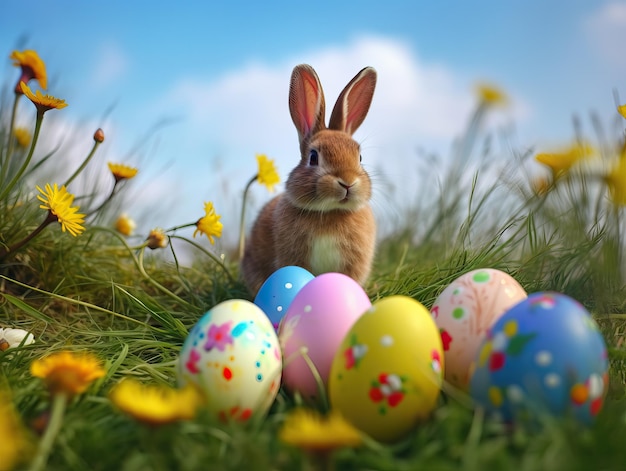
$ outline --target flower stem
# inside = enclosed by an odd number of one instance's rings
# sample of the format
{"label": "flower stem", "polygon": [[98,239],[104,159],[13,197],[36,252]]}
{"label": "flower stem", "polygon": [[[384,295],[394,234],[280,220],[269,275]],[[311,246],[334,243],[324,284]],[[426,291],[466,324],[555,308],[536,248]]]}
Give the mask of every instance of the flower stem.
{"label": "flower stem", "polygon": [[222,259],[221,259],[200,245],[196,243],[191,240],[181,236],[171,235],[170,238],[174,240],[174,238],[185,241],[204,253],[208,256],[222,268],[228,277],[230,282],[234,284],[234,280],[228,269],[225,265]]}
{"label": "flower stem", "polygon": [[471,154],[480,131],[480,127],[484,119],[489,106],[485,102],[481,102],[476,109],[471,118],[470,122],[462,139],[458,157],[463,162],[467,162]]}
{"label": "flower stem", "polygon": [[53,397],[52,408],[50,417],[50,421],[39,444],[35,459],[31,462],[30,471],[39,471],[44,469],[48,460],[52,447],[61,428],[68,400],[67,394],[63,392],[58,392]]}
{"label": "flower stem", "polygon": [[186,223],[188,224],[184,224],[176,226],[175,226],[164,231],[165,233],[174,232],[174,231],[190,227],[196,226],[198,224],[196,223]]}
{"label": "flower stem", "polygon": [[109,203],[115,195],[118,187],[118,184],[119,180],[116,180],[110,194],[109,195],[100,205],[93,209],[88,212],[85,217],[89,217],[97,213]]}
{"label": "flower stem", "polygon": [[45,220],[32,232],[26,237],[22,240],[18,242],[7,248],[0,249],[0,259],[2,259],[11,253],[16,251],[21,248],[40,233],[46,226],[53,222],[58,220],[57,216],[56,216],[49,211]]}
{"label": "flower stem", "polygon": [[89,162],[94,155],[97,149],[101,142],[97,141],[94,141],[94,144],[89,154],[88,155],[76,171],[72,175],[63,185],[67,187],[83,170]]}
{"label": "flower stem", "polygon": [[29,164],[32,158],[41,127],[44,115],[44,112],[38,110],[37,112],[35,129],[29,152],[27,157],[19,170],[9,183],[0,194],[0,201],[4,199],[10,192],[13,188],[19,181]]}
{"label": "flower stem", "polygon": [[239,248],[239,257],[240,261],[243,258],[245,245],[245,228],[244,224],[245,220],[245,213],[247,197],[249,190],[251,186],[258,178],[258,174],[249,180],[244,190],[240,220]]}
{"label": "flower stem", "polygon": [[165,294],[178,302],[184,306],[191,306],[191,304],[184,300],[161,284],[155,280],[146,272],[143,264],[144,258],[145,248],[147,247],[142,247],[139,252],[138,258],[133,255],[135,254],[131,254],[137,268],[142,276],[150,283]]}
{"label": "flower stem", "polygon": [[321,471],[334,471],[335,469],[334,463],[332,455],[332,451],[326,450],[309,453],[309,457],[311,458],[311,463],[314,469]]}
{"label": "flower stem", "polygon": [[2,162],[2,171],[1,180],[4,181],[7,171],[13,148],[14,137],[13,135],[17,110],[19,99],[22,95],[16,93],[15,98],[12,109],[10,124],[7,135],[7,145],[5,157]]}

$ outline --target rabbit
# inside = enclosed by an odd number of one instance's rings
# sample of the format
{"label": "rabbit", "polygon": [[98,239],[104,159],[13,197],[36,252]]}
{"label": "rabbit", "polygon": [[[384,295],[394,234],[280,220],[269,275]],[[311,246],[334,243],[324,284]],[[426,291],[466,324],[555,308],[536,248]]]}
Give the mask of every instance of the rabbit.
{"label": "rabbit", "polygon": [[332,111],[328,128],[325,124],[325,102],[321,83],[314,69],[310,65],[302,64],[295,67],[292,73],[289,94],[289,106],[291,117],[298,133],[301,157],[299,164],[291,171],[286,182],[285,191],[272,199],[262,208],[252,228],[244,250],[241,266],[244,282],[254,297],[265,280],[277,269],[290,265],[300,266],[315,275],[328,272],[343,273],[363,285],[369,276],[375,251],[376,224],[369,202],[372,194],[371,179],[361,164],[360,145],[351,136],[362,123],[368,112],[374,93],[377,77],[375,68],[365,67],[348,83],[339,96]]}

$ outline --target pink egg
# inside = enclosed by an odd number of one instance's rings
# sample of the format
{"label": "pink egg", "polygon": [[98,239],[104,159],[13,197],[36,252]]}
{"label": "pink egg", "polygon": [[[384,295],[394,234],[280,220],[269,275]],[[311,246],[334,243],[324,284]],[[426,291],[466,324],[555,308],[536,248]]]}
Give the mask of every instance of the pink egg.
{"label": "pink egg", "polygon": [[510,307],[527,298],[527,293],[515,279],[502,271],[487,268],[471,271],[454,280],[439,296],[431,309],[431,313],[440,331],[444,348],[445,364],[445,380],[455,386],[467,390],[469,383],[469,368],[488,330]]}
{"label": "pink egg", "polygon": [[[310,281],[297,293],[280,324],[278,335],[283,354],[283,383],[288,390],[302,394],[304,398],[313,399],[319,397],[319,387],[325,388],[334,356],[344,337],[358,318],[372,306],[369,297],[357,282],[345,275],[337,273],[326,273],[316,277]],[[313,367],[321,380],[321,386],[313,371]]]}

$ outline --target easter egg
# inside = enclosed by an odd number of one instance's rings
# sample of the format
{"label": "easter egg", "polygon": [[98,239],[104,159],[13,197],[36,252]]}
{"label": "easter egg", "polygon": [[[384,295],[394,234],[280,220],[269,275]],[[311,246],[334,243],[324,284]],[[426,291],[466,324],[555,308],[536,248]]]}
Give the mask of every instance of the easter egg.
{"label": "easter egg", "polygon": [[315,277],[307,270],[297,266],[286,266],[277,270],[267,278],[259,290],[253,302],[262,309],[276,328],[285,314],[293,299],[302,287]]}
{"label": "easter egg", "polygon": [[608,382],[608,360],[606,344],[595,322],[587,310],[575,300],[563,294],[546,292],[532,294],[502,315],[489,331],[480,348],[470,383],[470,395],[488,410],[508,422],[524,418],[537,419],[543,414],[560,417],[570,415],[584,423],[590,423],[601,409]]}
{"label": "easter egg", "polygon": [[177,367],[178,382],[182,386],[188,383],[193,383],[204,393],[208,409],[220,420],[245,422],[253,416],[265,414],[273,402],[279,389],[282,364],[282,359],[278,339],[272,324],[260,308],[249,301],[238,299],[221,302],[203,315],[193,328],[182,346]]}
{"label": "easter egg", "polygon": [[356,321],[341,343],[332,362],[328,388],[331,407],[339,410],[343,416],[355,426],[375,439],[384,442],[394,442],[406,436],[419,422],[430,414],[436,405],[443,377],[443,349],[439,332],[427,308],[417,301],[405,296],[397,295],[380,299]]}
{"label": "easter egg", "polygon": [[454,280],[438,297],[431,309],[431,313],[441,333],[445,358],[445,380],[451,384],[464,390],[469,387],[469,368],[488,329],[505,311],[527,297],[527,293],[515,279],[502,271],[487,268],[470,271]]}
{"label": "easter egg", "polygon": [[345,335],[353,324],[371,305],[369,298],[360,285],[350,277],[339,273],[324,273],[311,280],[297,293],[279,327],[278,335],[284,358],[283,383],[290,392],[297,392],[307,399],[316,399],[320,389],[324,391],[334,354]]}

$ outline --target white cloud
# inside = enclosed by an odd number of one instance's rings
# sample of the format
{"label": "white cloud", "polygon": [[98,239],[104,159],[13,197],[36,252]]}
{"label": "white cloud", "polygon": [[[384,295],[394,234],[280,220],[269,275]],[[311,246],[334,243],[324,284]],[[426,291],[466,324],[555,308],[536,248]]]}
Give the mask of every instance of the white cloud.
{"label": "white cloud", "polygon": [[112,41],[101,44],[96,55],[96,66],[92,73],[91,81],[94,88],[103,88],[118,80],[127,72],[130,62],[125,52],[120,45]]}
{"label": "white cloud", "polygon": [[[183,191],[199,200],[219,200],[216,204],[219,208],[240,195],[240,190],[255,171],[254,153],[263,152],[275,159],[283,179],[296,164],[299,156],[296,130],[291,122],[287,102],[289,79],[293,66],[302,62],[309,63],[316,69],[325,91],[327,118],[341,89],[363,66],[372,65],[378,70],[378,83],[369,115],[354,137],[362,143],[364,162],[376,180],[387,179],[400,187],[414,189],[420,163],[417,148],[447,154],[451,141],[462,132],[475,104],[472,87],[477,78],[460,74],[448,66],[424,62],[412,48],[402,41],[382,37],[364,36],[342,47],[329,47],[292,57],[279,64],[252,63],[218,77],[185,77],[175,84],[152,112],[159,116],[175,110],[185,118],[186,163],[181,156],[177,166],[189,172]],[[386,195],[381,194],[382,181],[375,194],[374,208],[383,212],[390,210]],[[518,103],[508,119],[525,120],[529,114],[529,106],[523,103]],[[253,196],[259,202],[250,212],[249,222],[262,202],[269,200],[270,196],[260,189]],[[220,173],[213,174],[209,164],[210,155],[220,155]],[[237,214],[223,216],[226,227],[236,228]]]}
{"label": "white cloud", "polygon": [[280,159],[280,155],[289,155],[291,160],[285,160],[288,169],[295,162],[291,156],[297,151],[296,133],[291,122],[287,106],[288,83],[293,66],[299,62],[308,62],[316,69],[325,91],[328,115],[338,94],[346,83],[364,66],[371,65],[378,69],[379,78],[373,104],[368,117],[355,138],[393,143],[409,137],[414,146],[420,142],[431,143],[457,135],[462,128],[472,105],[469,84],[461,77],[456,77],[451,70],[439,65],[422,64],[412,50],[402,42],[379,38],[366,37],[356,40],[345,48],[329,48],[291,59],[274,67],[261,64],[252,64],[217,78],[200,77],[183,79],[175,85],[162,104],[163,110],[176,108],[184,113],[194,131],[199,132],[217,148],[260,151],[272,152]]}
{"label": "white cloud", "polygon": [[623,46],[626,42],[626,2],[622,1],[613,1],[604,4],[584,22],[584,28],[590,42],[599,55],[609,62],[610,65],[620,70],[626,69],[626,63],[623,56]]}

